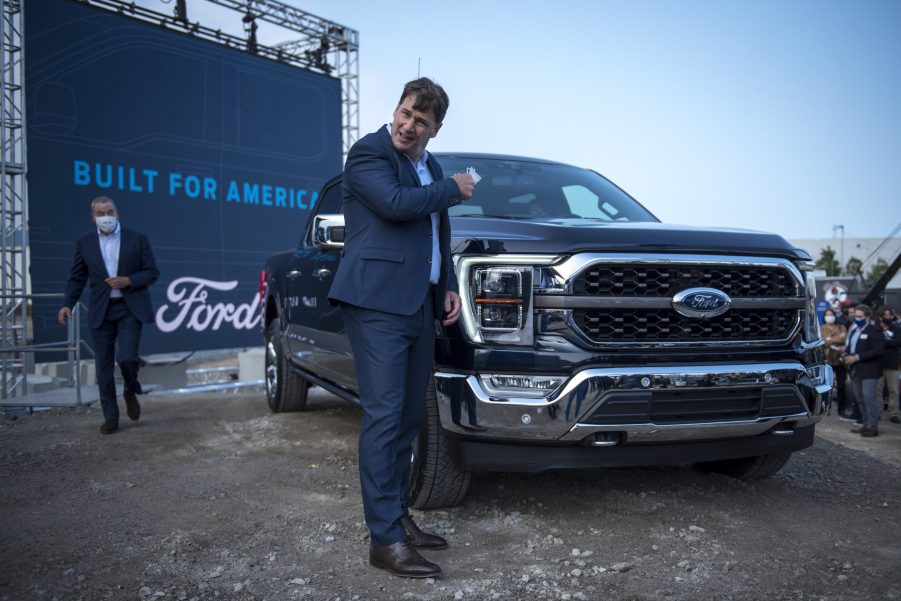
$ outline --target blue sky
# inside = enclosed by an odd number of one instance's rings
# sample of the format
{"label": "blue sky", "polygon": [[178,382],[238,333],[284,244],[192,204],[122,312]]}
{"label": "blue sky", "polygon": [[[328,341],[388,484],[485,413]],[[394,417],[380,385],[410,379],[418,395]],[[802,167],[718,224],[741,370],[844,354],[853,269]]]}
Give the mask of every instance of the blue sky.
{"label": "blue sky", "polygon": [[[443,128],[429,149],[521,154],[571,163],[599,171],[620,185],[666,222],[770,230],[789,238],[829,238],[835,224],[845,225],[845,237],[885,237],[901,219],[901,2],[768,1],[492,2],[415,3],[388,1],[288,0],[290,4],[360,31],[360,127],[365,134],[389,120],[403,84],[420,72],[444,85],[452,102]],[[202,0],[188,0],[189,19],[240,32],[240,18]],[[260,42],[290,40],[293,34],[261,25]],[[144,0],[140,3],[169,13],[175,3]]]}

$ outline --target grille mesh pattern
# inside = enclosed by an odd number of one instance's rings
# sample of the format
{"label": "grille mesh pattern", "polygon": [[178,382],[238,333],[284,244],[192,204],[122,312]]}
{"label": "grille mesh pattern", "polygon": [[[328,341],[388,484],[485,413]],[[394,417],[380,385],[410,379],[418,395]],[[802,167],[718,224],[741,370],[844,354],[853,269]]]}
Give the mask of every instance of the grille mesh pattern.
{"label": "grille mesh pattern", "polygon": [[796,324],[798,310],[731,310],[722,315],[705,320],[686,318],[673,310],[613,309],[577,309],[572,312],[576,326],[591,340],[598,343],[622,341],[629,342],[648,342],[671,341],[677,342],[742,340],[746,341],[786,339]]}
{"label": "grille mesh pattern", "polygon": [[800,294],[794,278],[787,270],[777,267],[680,266],[676,265],[610,265],[598,264],[586,268],[573,283],[573,294],[581,296],[670,297],[682,290],[693,287],[711,287],[722,291],[734,298],[771,298],[794,297]]}

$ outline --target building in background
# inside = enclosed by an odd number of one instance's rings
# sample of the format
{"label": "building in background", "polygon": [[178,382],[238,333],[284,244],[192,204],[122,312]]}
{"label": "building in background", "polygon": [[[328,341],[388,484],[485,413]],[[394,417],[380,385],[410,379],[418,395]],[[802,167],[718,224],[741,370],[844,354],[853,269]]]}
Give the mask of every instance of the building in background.
{"label": "building in background", "polygon": [[[828,274],[817,273],[819,299],[829,301],[831,305],[837,300],[845,300],[858,301],[862,299],[870,287],[901,252],[901,237],[891,238],[848,238],[794,239],[789,242],[808,252],[821,269],[826,270],[829,261],[824,261],[824,251],[833,250],[833,266],[841,269],[840,273],[830,269]],[[901,310],[901,272],[899,270],[888,284],[884,294],[884,301],[897,311]],[[854,275],[848,268],[854,269],[856,261],[859,261],[859,277]]]}

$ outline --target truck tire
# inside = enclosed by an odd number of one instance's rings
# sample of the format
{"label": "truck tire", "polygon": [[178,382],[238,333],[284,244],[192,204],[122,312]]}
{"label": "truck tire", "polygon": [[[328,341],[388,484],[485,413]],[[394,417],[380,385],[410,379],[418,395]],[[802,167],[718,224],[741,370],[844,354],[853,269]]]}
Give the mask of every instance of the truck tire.
{"label": "truck tire", "polygon": [[469,489],[472,472],[460,466],[450,447],[450,438],[441,426],[434,381],[430,380],[426,393],[424,414],[422,428],[413,446],[411,474],[408,490],[409,505],[417,509],[432,509],[459,505]]}
{"label": "truck tire", "polygon": [[791,452],[786,452],[753,457],[698,463],[696,467],[702,471],[717,473],[743,480],[762,479],[770,477],[779,471],[786,463],[791,456]]}
{"label": "truck tire", "polygon": [[292,372],[289,368],[280,336],[278,319],[274,319],[266,329],[265,346],[265,380],[267,401],[271,410],[276,413],[282,412],[303,411],[306,406],[309,384],[306,380]]}

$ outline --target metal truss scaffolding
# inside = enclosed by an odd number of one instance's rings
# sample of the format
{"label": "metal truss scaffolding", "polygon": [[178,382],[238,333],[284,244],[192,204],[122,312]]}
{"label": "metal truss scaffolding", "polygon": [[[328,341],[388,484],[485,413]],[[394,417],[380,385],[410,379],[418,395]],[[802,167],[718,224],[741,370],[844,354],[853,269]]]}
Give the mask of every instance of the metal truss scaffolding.
{"label": "metal truss scaffolding", "polygon": [[[77,0],[84,3],[152,23],[196,37],[215,42],[274,60],[339,78],[342,83],[342,105],[343,152],[345,156],[359,136],[359,71],[358,67],[359,37],[358,31],[275,0],[206,0],[207,2],[231,9],[239,13],[244,24],[246,38],[235,36],[188,20],[185,0],[178,0],[174,16],[167,15],[124,0]],[[270,46],[258,43],[256,20],[265,21],[301,35],[298,39]]]}
{"label": "metal truss scaffolding", "polygon": [[0,200],[0,277],[0,361],[2,365],[2,398],[24,394],[25,373],[24,353],[16,352],[16,347],[26,344],[27,305],[27,274],[26,270],[27,228],[27,206],[23,34],[23,0],[3,0],[2,17],[0,21],[0,55],[2,66],[2,93],[0,97]]}

